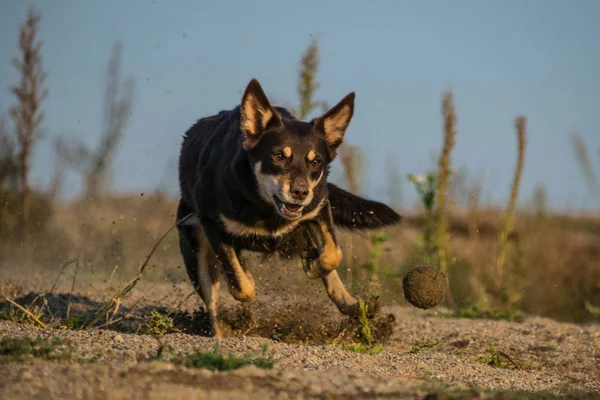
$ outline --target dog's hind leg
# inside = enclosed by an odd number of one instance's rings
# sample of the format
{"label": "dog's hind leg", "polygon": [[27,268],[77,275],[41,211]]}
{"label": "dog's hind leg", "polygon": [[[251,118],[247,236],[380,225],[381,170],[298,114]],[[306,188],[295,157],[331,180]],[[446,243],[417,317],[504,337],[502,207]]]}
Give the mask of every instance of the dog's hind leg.
{"label": "dog's hind leg", "polygon": [[[203,228],[196,217],[193,217],[178,226],[180,242],[180,249],[186,268],[187,273],[191,281],[194,288],[205,304],[209,313],[210,321],[210,328],[207,335],[219,338],[222,336],[217,317],[217,305],[220,282],[219,270],[220,264],[210,247]],[[178,219],[185,217],[191,210],[180,201],[177,214]]]}

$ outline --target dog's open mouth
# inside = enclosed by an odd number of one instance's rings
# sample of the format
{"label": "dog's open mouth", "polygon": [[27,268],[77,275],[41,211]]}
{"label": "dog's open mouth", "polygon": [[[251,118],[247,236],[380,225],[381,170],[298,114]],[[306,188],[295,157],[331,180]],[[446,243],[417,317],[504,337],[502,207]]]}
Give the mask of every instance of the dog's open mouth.
{"label": "dog's open mouth", "polygon": [[294,219],[300,217],[302,213],[304,206],[297,204],[287,203],[280,200],[277,196],[273,196],[274,201],[278,209],[283,216],[287,218]]}

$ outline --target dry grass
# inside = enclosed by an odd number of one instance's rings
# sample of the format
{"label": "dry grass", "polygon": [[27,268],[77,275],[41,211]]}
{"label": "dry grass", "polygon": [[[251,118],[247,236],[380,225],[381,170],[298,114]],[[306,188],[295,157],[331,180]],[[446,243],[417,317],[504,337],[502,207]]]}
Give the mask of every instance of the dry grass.
{"label": "dry grass", "polygon": [[444,140],[442,150],[439,157],[438,165],[437,188],[436,192],[437,196],[437,223],[436,236],[438,252],[439,267],[442,272],[447,272],[447,255],[448,230],[447,207],[447,190],[450,173],[451,157],[451,153],[455,145],[457,132],[456,127],[457,118],[453,100],[453,94],[449,90],[444,96],[442,104],[442,112],[444,119]]}
{"label": "dry grass", "polygon": [[496,269],[496,290],[500,291],[504,277],[504,269],[508,242],[508,236],[512,228],[515,209],[517,202],[518,194],[525,157],[526,135],[526,118],[521,116],[516,119],[515,125],[518,141],[518,156],[517,163],[514,170],[514,176],[511,189],[510,199],[504,222],[503,228],[499,236],[500,245],[499,246],[499,254],[497,258]]}

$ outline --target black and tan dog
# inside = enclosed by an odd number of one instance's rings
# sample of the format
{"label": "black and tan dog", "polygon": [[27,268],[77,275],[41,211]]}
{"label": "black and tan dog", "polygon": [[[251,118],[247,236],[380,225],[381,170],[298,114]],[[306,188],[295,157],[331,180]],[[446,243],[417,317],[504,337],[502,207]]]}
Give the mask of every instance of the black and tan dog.
{"label": "black and tan dog", "polygon": [[398,223],[402,218],[385,204],[360,198],[327,182],[330,164],[334,159],[353,115],[355,94],[351,93],[323,115],[309,122],[297,120],[288,110],[270,104],[258,81],[253,79],[248,85],[239,106],[199,120],[185,134],[180,154],[179,171],[181,198],[178,209],[180,248],[191,282],[206,305],[212,321],[210,335],[221,336],[217,316],[217,302],[221,270],[225,274],[229,292],[239,302],[249,302],[255,297],[255,283],[250,273],[240,262],[240,252],[244,250],[301,257],[308,278],[321,278],[330,298],[342,313],[353,317],[357,310],[357,300],[347,292],[336,270],[342,259],[342,252],[336,241],[334,225],[349,229],[371,229]]}

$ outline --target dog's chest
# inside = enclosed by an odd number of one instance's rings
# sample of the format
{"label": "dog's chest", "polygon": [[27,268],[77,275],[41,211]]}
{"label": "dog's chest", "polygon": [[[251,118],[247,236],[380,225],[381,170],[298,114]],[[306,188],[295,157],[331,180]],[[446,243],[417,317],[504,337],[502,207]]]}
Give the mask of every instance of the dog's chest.
{"label": "dog's chest", "polygon": [[281,238],[292,231],[297,226],[299,222],[293,221],[287,224],[271,229],[267,228],[263,222],[259,222],[254,224],[246,224],[221,215],[220,218],[224,225],[226,231],[233,236],[241,238],[248,238],[277,239]]}

